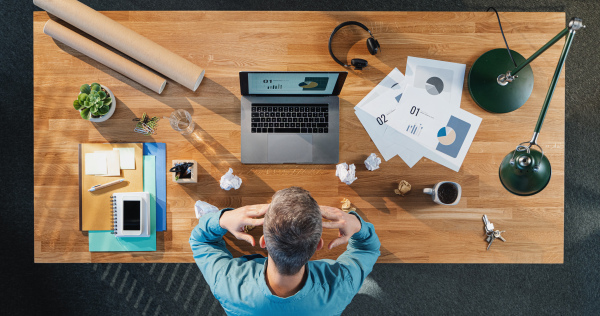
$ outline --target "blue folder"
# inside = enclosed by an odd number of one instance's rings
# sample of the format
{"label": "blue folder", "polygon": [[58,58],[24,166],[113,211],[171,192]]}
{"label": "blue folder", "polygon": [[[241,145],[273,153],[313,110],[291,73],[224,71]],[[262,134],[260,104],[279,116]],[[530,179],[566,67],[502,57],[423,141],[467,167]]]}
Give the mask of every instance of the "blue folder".
{"label": "blue folder", "polygon": [[156,157],[156,203],[157,201],[156,210],[156,231],[166,231],[167,226],[166,223],[166,210],[167,212],[166,202],[166,143],[143,143],[143,155],[152,155]]}

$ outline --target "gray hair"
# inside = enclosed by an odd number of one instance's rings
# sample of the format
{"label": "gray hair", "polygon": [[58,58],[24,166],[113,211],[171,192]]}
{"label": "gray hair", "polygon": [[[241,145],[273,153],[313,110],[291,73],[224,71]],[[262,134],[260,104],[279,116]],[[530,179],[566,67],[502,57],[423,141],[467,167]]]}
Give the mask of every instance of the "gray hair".
{"label": "gray hair", "polygon": [[279,273],[286,275],[292,275],[297,273],[309,260],[315,252],[322,233],[322,217],[319,205],[312,197],[309,192],[298,187],[292,187],[276,192],[266,213],[264,219],[263,229],[269,255],[274,262]]}

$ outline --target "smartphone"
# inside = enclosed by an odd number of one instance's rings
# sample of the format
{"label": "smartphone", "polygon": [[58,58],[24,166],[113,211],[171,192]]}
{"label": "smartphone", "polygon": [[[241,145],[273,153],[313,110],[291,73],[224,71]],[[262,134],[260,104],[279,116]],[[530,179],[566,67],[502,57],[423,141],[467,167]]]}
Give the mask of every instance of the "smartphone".
{"label": "smartphone", "polygon": [[131,196],[124,196],[122,201],[123,205],[122,212],[123,210],[122,223],[121,221],[123,235],[142,235],[142,204],[143,202],[141,197]]}

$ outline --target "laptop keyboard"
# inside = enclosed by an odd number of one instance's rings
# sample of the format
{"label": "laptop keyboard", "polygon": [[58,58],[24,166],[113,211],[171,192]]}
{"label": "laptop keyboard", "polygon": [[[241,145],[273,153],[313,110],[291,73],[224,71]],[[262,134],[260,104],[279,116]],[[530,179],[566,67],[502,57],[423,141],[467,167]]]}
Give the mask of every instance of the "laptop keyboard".
{"label": "laptop keyboard", "polygon": [[251,115],[251,133],[328,133],[328,121],[329,115],[328,108],[328,104],[310,104],[306,105],[300,104],[287,104],[283,105],[267,104],[252,104]]}

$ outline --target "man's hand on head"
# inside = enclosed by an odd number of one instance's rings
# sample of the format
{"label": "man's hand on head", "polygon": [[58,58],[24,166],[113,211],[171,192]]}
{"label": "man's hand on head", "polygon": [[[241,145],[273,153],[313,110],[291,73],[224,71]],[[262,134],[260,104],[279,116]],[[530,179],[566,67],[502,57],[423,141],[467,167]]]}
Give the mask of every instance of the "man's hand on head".
{"label": "man's hand on head", "polygon": [[245,240],[253,246],[255,246],[255,239],[249,234],[244,232],[244,226],[262,226],[263,224],[264,218],[256,218],[263,216],[266,212],[268,210],[269,204],[259,204],[255,205],[251,205],[238,208],[234,210],[223,212],[219,221],[220,226],[224,229],[228,230],[231,234],[239,240]]}
{"label": "man's hand on head", "polygon": [[323,218],[330,221],[322,221],[323,228],[339,229],[339,237],[331,241],[328,246],[328,250],[348,242],[351,236],[360,231],[362,225],[357,216],[344,212],[338,208],[327,206],[320,206],[321,212]]}

